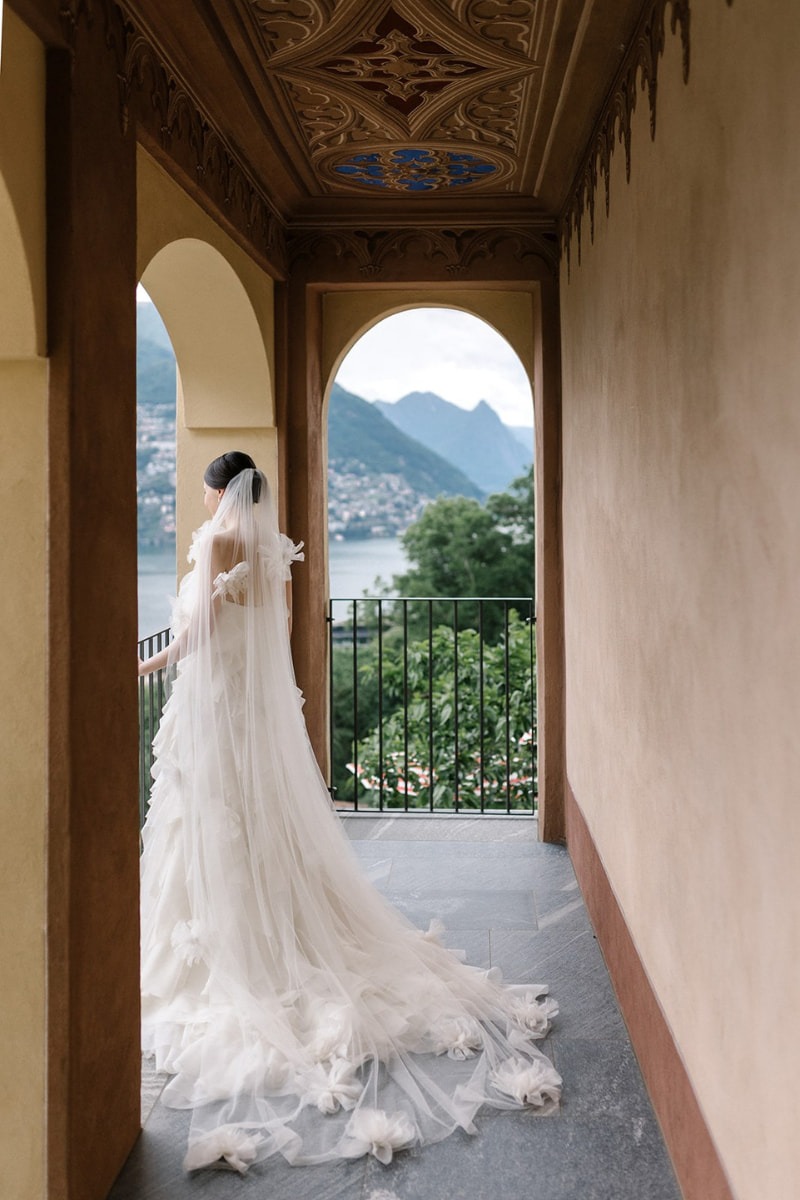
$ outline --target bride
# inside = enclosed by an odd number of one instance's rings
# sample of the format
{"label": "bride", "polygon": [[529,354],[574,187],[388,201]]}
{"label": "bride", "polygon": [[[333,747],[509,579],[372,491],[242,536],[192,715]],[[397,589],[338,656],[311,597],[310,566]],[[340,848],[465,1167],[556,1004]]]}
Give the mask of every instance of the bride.
{"label": "bride", "polygon": [[154,745],[156,764],[141,867],[143,1049],[170,1078],[161,1097],[166,1106],[192,1109],[186,1169],[226,1164],[241,1171],[279,1151],[292,1164],[315,1164],[372,1153],[385,1164],[397,1150],[443,1139],[458,1127],[474,1133],[473,1116],[482,1105],[511,1108],[557,1101],[562,1080],[537,1046],[557,1009],[538,986],[501,987],[498,973],[472,969],[438,943],[435,928],[424,933],[411,926],[365,881],[332,807],[306,732],[290,656],[285,588],[301,549],[279,532],[266,478],[247,455],[233,451],[212,462],[205,473],[205,504],[212,517],[194,536],[189,558],[195,567],[180,584],[170,648],[139,665],[140,675],[169,666],[172,689]]}

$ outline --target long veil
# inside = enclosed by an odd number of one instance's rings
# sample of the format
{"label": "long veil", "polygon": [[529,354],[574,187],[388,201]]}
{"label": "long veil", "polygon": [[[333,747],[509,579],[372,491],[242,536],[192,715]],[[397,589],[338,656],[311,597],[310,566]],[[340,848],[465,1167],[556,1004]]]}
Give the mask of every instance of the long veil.
{"label": "long veil", "polygon": [[313,1164],[372,1152],[384,1162],[399,1148],[441,1139],[458,1127],[473,1131],[473,1115],[483,1103],[506,1107],[556,1102],[561,1078],[536,1046],[557,1007],[536,987],[502,987],[496,974],[471,968],[395,912],[365,881],[332,807],[307,736],[289,648],[285,585],[300,549],[280,533],[264,475],[245,469],[228,485],[215,516],[194,537],[194,568],[182,585],[174,621],[174,680],[158,736],[150,814],[143,833],[142,898],[143,1045],[171,1077],[161,1098],[170,1106],[193,1109],[186,1165],[190,1170],[222,1160],[240,1170],[278,1151],[292,1162]]}

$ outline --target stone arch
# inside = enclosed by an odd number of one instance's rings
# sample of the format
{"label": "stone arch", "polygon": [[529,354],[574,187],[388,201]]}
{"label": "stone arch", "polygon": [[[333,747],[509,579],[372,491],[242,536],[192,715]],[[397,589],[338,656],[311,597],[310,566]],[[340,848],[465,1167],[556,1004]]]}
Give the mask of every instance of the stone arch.
{"label": "stone arch", "polygon": [[[357,337],[386,315],[409,307],[436,304],[459,308],[484,319],[501,333],[520,357],[531,383],[535,433],[535,459],[537,660],[540,677],[539,731],[540,837],[547,842],[564,838],[565,746],[564,636],[563,625],[563,565],[561,547],[561,393],[558,288],[552,281],[504,273],[500,267],[458,285],[429,278],[429,263],[419,262],[413,286],[405,278],[381,288],[349,278],[331,284],[303,279],[293,288],[287,319],[304,325],[304,341],[291,355],[289,384],[304,401],[304,412],[295,418],[287,436],[287,454],[302,464],[299,486],[288,480],[288,509],[295,533],[307,541],[306,571],[301,587],[295,589],[295,609],[305,633],[298,645],[295,664],[300,684],[310,692],[327,640],[315,627],[327,590],[327,556],[325,546],[315,545],[312,536],[323,526],[325,509],[324,442],[314,431],[326,428],[327,403],[337,364]],[[327,722],[324,701],[307,704],[307,724],[321,764],[327,760]],[[324,264],[315,263],[318,277]]]}
{"label": "stone arch", "polygon": [[188,544],[190,532],[204,519],[199,481],[207,461],[224,451],[235,448],[248,451],[274,480],[277,456],[272,374],[263,331],[245,285],[233,265],[220,250],[198,237],[181,237],[167,243],[154,254],[141,273],[141,283],[156,306],[170,335],[178,366],[177,401],[177,516],[179,557]]}

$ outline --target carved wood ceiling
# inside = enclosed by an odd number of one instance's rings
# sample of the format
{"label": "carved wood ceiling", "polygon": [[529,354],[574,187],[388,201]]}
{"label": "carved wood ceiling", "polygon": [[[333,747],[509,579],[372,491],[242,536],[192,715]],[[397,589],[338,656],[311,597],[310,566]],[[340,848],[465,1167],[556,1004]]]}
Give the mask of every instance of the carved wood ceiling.
{"label": "carved wood ceiling", "polygon": [[601,105],[642,9],[642,0],[195,0],[194,4],[165,6],[157,0],[133,0],[125,5],[187,88],[204,102],[209,117],[272,198],[280,215],[292,225],[355,221],[369,213],[416,220],[424,218],[555,216],[560,211]]}

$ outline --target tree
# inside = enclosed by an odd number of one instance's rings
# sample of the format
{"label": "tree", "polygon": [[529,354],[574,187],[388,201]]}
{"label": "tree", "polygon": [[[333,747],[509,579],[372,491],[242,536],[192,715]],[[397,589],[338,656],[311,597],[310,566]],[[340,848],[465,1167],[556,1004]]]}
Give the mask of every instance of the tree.
{"label": "tree", "polygon": [[[403,544],[412,566],[386,589],[387,594],[441,599],[381,603],[381,661],[379,667],[376,613],[360,601],[357,636],[352,643],[333,647],[333,779],[340,801],[360,795],[360,803],[377,803],[376,790],[366,784],[383,780],[384,801],[397,805],[406,794],[427,805],[433,786],[435,805],[450,804],[457,786],[464,806],[505,804],[510,798],[513,807],[528,807],[534,775],[535,683],[531,673],[533,645],[529,603],[454,601],[454,597],[531,597],[533,589],[534,520],[531,470],[513,482],[508,492],[490,496],[485,506],[465,497],[439,498],[404,535]],[[431,713],[437,733],[431,746]],[[354,722],[354,694],[358,693],[357,718]],[[359,633],[367,638],[365,644],[357,645]],[[453,752],[458,731],[458,756]]]}
{"label": "tree", "polygon": [[393,594],[416,596],[528,596],[533,594],[534,520],[533,511],[533,467],[527,473],[514,481],[507,492],[490,495],[485,506],[465,497],[441,498],[427,506],[421,518],[408,528],[402,539],[404,550],[412,565],[409,570],[393,579]]}

